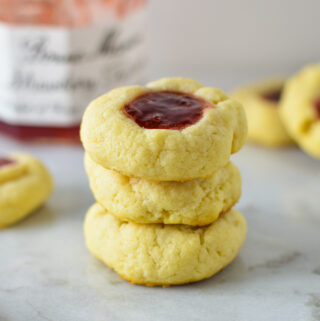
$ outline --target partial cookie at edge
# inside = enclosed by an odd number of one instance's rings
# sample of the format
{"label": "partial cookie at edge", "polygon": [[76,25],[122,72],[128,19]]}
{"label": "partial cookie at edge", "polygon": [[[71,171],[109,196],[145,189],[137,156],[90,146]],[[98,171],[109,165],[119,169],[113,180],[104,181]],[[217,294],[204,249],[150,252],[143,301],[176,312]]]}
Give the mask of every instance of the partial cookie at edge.
{"label": "partial cookie at edge", "polygon": [[290,134],[301,148],[312,156],[320,159],[320,116],[317,114],[316,109],[313,105],[316,99],[320,101],[320,63],[317,64],[309,65],[288,80],[284,89],[283,96],[280,107],[280,115],[285,126]]}
{"label": "partial cookie at edge", "polygon": [[4,168],[0,168],[0,228],[10,225],[22,219],[28,215],[43,203],[51,194],[53,190],[53,181],[49,172],[39,160],[27,154],[21,153],[16,153],[9,156],[9,158],[15,160],[16,164]]}

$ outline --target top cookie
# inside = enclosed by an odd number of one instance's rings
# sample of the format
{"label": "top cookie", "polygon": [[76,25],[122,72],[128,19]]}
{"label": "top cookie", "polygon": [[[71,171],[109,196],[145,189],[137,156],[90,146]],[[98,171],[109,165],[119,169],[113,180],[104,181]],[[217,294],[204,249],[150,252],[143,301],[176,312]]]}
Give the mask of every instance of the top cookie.
{"label": "top cookie", "polygon": [[243,145],[246,139],[247,129],[245,114],[241,105],[235,101],[230,99],[219,89],[205,87],[198,82],[190,79],[180,78],[165,78],[148,84],[144,87],[134,86],[118,88],[113,90],[93,101],[85,111],[81,127],[81,137],[84,147],[92,159],[107,169],[115,170],[128,176],[161,181],[183,181],[191,179],[210,176],[218,169],[226,165],[231,154],[237,152]]}

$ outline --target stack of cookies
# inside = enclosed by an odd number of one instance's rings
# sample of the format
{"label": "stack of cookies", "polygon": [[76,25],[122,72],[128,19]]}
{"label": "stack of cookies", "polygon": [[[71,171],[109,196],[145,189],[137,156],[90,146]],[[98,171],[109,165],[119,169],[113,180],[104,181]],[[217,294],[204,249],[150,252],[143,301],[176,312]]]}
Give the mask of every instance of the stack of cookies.
{"label": "stack of cookies", "polygon": [[231,154],[237,152],[243,145],[246,139],[247,129],[244,111],[240,104],[230,99],[219,89],[205,87],[195,80],[180,78],[167,78],[150,83],[144,87],[133,86],[114,89],[91,103],[84,114],[81,130],[81,137],[85,150],[85,165],[91,188],[97,201],[88,211],[84,225],[86,242],[89,250],[126,280],[137,284],[165,286],[193,282],[210,277],[231,262],[240,250],[246,235],[246,224],[243,216],[232,208],[241,195],[241,178],[238,168],[228,160]]}

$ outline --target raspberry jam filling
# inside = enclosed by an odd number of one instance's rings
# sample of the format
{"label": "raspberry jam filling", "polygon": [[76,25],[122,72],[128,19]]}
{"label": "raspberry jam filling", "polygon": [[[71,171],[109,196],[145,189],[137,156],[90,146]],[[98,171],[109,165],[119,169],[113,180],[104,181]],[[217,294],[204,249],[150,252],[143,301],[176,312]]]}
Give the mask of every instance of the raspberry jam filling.
{"label": "raspberry jam filling", "polygon": [[136,122],[140,127],[148,129],[174,129],[181,130],[197,122],[202,116],[204,109],[212,105],[202,99],[189,94],[179,92],[167,91],[157,91],[155,92],[148,92],[137,97],[125,105],[123,109],[124,114]]}
{"label": "raspberry jam filling", "polygon": [[319,97],[315,99],[313,103],[313,106],[315,110],[317,118],[320,119],[320,97]]}
{"label": "raspberry jam filling", "polygon": [[14,164],[15,162],[14,160],[6,158],[1,158],[0,156],[0,168],[6,166]]}
{"label": "raspberry jam filling", "polygon": [[280,100],[282,92],[282,88],[281,88],[267,92],[261,94],[261,97],[273,103],[278,103]]}

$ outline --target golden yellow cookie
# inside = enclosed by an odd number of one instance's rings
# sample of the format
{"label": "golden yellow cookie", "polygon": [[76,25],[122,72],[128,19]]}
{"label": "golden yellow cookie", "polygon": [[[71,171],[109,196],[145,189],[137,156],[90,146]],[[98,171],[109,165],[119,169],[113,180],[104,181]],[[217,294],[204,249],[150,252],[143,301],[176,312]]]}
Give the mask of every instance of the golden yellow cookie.
{"label": "golden yellow cookie", "polygon": [[81,138],[85,149],[93,160],[108,169],[115,170],[127,176],[160,181],[183,181],[196,178],[210,176],[218,169],[226,165],[231,154],[237,152],[245,142],[247,130],[245,114],[241,105],[237,102],[228,98],[220,89],[208,88],[193,80],[182,78],[165,78],[148,84],[144,87],[138,86],[124,87],[113,90],[95,100],[89,105],[84,114],[81,129]]}
{"label": "golden yellow cookie", "polygon": [[213,223],[204,227],[193,227],[185,225],[139,224],[121,221],[104,210],[101,205],[95,204],[88,211],[84,225],[84,229],[87,247],[98,258],[114,270],[122,277],[132,283],[148,285],[160,285],[164,286],[194,282],[210,277],[222,269],[232,261],[239,251],[244,241],[246,233],[246,223],[244,218],[239,212],[232,210],[226,213]]}
{"label": "golden yellow cookie", "polygon": [[241,194],[241,176],[237,167],[230,162],[224,167],[218,170],[211,176],[207,178],[201,178],[183,182],[176,182],[170,181],[162,182],[150,181],[139,178],[130,178],[112,170],[108,170],[96,163],[86,153],[85,160],[85,166],[89,179],[91,188],[97,201],[102,205],[110,212],[121,220],[130,221],[137,223],[155,223],[176,224],[199,225],[206,225],[216,220],[220,214],[229,210],[238,200]]}
{"label": "golden yellow cookie", "polygon": [[245,110],[248,122],[248,140],[255,143],[271,147],[276,147],[291,144],[292,140],[288,134],[280,118],[279,111],[279,103],[282,89],[284,84],[284,80],[275,78],[258,82],[258,83],[239,88],[232,93],[231,97],[242,103]]}
{"label": "golden yellow cookie", "polygon": [[281,103],[280,110],[282,120],[288,131],[303,150],[315,157],[320,158],[320,64],[316,64],[308,66],[288,80],[284,89],[283,96]]}
{"label": "golden yellow cookie", "polygon": [[17,153],[0,159],[0,228],[14,223],[20,220],[29,214],[38,207],[51,195],[53,188],[53,182],[51,176],[48,171],[40,161],[29,155],[22,153]]}

